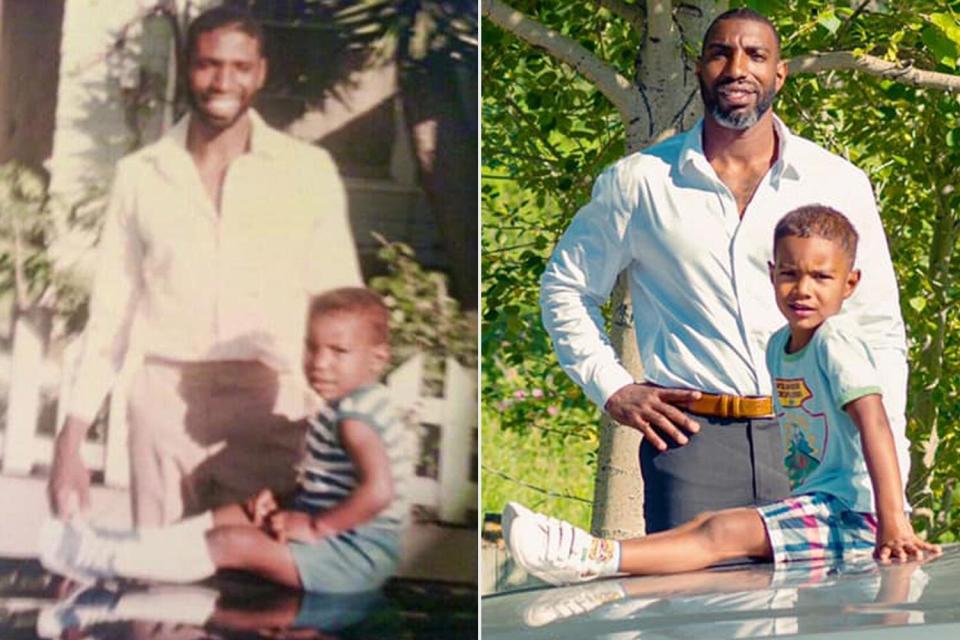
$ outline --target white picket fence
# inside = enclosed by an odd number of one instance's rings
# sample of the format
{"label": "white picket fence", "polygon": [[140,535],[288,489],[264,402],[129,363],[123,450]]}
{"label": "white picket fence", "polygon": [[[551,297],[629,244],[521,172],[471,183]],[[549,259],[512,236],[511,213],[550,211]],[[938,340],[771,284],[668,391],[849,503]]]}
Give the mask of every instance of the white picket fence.
{"label": "white picket fence", "polygon": [[[477,508],[476,464],[477,392],[476,371],[465,368],[452,358],[446,358],[443,397],[421,397],[424,358],[422,354],[411,358],[388,375],[387,383],[397,402],[412,409],[420,424],[440,427],[437,478],[416,476],[412,488],[413,503],[435,514],[438,522],[454,524],[468,523],[469,514]],[[129,484],[129,467],[127,450],[126,391],[133,375],[133,367],[126,367],[111,397],[106,440],[104,444],[85,443],[80,453],[89,469],[103,472],[104,485],[115,488],[126,488]],[[37,434],[37,425],[11,422],[0,436],[3,475],[27,475],[38,465],[49,464],[52,459],[53,436]],[[65,349],[64,358],[65,365],[59,396],[65,398],[65,382],[71,378],[69,368],[76,362],[78,341]],[[61,402],[56,424],[62,425],[64,417]]]}

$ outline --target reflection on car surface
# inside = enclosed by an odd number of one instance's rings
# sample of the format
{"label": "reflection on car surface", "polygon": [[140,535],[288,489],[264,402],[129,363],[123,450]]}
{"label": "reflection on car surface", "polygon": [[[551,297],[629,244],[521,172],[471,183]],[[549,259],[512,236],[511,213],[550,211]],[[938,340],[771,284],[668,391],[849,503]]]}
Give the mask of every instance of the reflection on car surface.
{"label": "reflection on car surface", "polygon": [[171,585],[113,581],[82,587],[45,572],[35,560],[0,558],[0,637],[4,640],[33,640],[39,638],[96,638],[100,640],[122,640],[133,638],[156,640],[306,639],[413,638],[476,638],[477,629],[477,593],[474,587],[419,580],[393,579],[379,591],[361,594],[305,594],[282,588],[245,574],[226,572],[199,584]]}
{"label": "reflection on car surface", "polygon": [[484,597],[482,603],[482,638],[487,639],[542,638],[602,638],[613,640],[740,638],[779,636],[803,637],[824,634],[842,638],[960,638],[960,545],[949,545],[941,557],[923,562],[879,564],[867,555],[825,563],[798,563],[775,568],[772,564],[744,564],[669,576],[615,578],[559,588],[535,586]]}

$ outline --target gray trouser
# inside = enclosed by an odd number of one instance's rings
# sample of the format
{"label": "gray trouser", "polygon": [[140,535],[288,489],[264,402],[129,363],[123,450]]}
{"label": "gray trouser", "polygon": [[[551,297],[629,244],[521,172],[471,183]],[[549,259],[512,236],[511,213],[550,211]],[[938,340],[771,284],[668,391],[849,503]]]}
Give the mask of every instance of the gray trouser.
{"label": "gray trouser", "polygon": [[680,446],[665,438],[671,446],[661,453],[644,439],[640,448],[640,463],[644,484],[644,512],[647,533],[653,533],[675,527],[706,511],[768,503],[789,495],[789,486],[785,472],[780,430],[775,418],[738,420],[707,417],[687,414],[701,425],[699,433],[692,435],[687,445]]}

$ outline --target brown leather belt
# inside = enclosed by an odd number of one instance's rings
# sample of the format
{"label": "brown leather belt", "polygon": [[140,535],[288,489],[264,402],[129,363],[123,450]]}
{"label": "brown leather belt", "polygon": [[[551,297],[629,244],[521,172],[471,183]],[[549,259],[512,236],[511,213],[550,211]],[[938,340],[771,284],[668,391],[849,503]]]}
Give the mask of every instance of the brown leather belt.
{"label": "brown leather belt", "polygon": [[772,397],[768,396],[740,396],[702,393],[700,398],[686,403],[685,408],[692,413],[713,417],[741,419],[772,417],[773,413]]}

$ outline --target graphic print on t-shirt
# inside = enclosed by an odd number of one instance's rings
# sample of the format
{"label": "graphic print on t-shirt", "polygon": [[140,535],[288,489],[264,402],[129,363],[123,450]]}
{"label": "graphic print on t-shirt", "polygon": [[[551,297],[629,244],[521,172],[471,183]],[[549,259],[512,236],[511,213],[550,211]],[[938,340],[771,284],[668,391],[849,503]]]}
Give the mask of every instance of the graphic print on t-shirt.
{"label": "graphic print on t-shirt", "polygon": [[779,401],[784,410],[777,418],[783,431],[784,453],[784,460],[791,489],[796,489],[820,464],[823,458],[827,435],[827,426],[825,416],[808,412],[803,406],[806,401],[813,398],[813,393],[802,378],[789,379],[777,378],[775,382]]}

